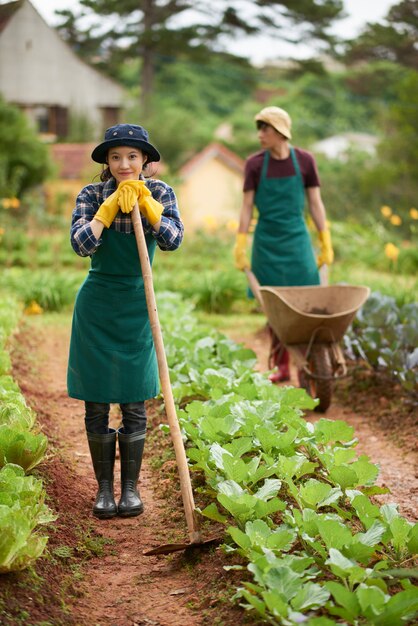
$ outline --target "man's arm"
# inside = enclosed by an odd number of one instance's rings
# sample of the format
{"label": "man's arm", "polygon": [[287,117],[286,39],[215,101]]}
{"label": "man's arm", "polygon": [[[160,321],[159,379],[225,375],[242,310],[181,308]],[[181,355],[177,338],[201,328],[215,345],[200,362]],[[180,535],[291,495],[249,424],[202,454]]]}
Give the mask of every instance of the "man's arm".
{"label": "man's arm", "polygon": [[312,217],[314,223],[318,231],[323,231],[327,229],[326,222],[326,211],[321,196],[320,187],[308,187],[306,191],[308,202],[309,211]]}
{"label": "man's arm", "polygon": [[317,229],[320,247],[320,252],[317,258],[317,262],[319,267],[332,264],[334,256],[331,239],[331,234],[326,222],[326,213],[319,187],[307,188],[307,193],[309,209],[311,215]]}
{"label": "man's arm", "polygon": [[247,255],[247,235],[252,217],[253,212],[254,194],[254,190],[250,190],[244,192],[239,225],[234,251],[235,267],[238,269],[243,271],[251,266],[250,265]]}
{"label": "man's arm", "polygon": [[251,221],[253,213],[254,200],[255,192],[254,190],[244,191],[243,197],[243,201],[241,210],[239,226],[238,231],[240,233],[248,233],[249,228]]}

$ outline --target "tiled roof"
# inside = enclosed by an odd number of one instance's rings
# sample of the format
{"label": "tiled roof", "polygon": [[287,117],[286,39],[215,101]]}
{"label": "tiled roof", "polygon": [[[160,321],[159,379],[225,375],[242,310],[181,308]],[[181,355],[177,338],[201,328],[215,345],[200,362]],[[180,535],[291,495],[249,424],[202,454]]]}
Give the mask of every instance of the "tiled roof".
{"label": "tiled roof", "polygon": [[216,158],[222,162],[228,167],[240,173],[244,172],[245,161],[233,152],[220,143],[214,142],[210,144],[200,152],[194,156],[181,168],[180,173],[181,176],[187,178],[199,165],[212,158]]}

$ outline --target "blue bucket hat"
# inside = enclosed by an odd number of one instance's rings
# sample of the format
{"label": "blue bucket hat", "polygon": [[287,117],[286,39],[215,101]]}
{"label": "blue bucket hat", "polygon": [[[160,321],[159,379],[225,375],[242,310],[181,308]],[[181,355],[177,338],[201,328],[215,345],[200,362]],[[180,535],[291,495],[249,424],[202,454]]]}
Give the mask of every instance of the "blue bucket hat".
{"label": "blue bucket hat", "polygon": [[160,155],[158,151],[148,140],[148,132],[141,126],[126,124],[119,124],[108,128],[105,132],[104,141],[93,150],[91,157],[95,162],[102,164],[106,163],[107,154],[109,149],[118,146],[128,146],[137,148],[148,156],[146,163],[151,162],[155,162],[160,160]]}

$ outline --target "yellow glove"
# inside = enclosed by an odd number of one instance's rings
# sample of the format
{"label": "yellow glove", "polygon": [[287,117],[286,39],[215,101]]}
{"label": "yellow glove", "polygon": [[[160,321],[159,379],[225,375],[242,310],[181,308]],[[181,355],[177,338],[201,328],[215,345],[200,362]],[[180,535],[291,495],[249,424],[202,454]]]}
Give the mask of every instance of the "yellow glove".
{"label": "yellow glove", "polygon": [[318,236],[320,244],[320,252],[318,256],[317,261],[318,267],[325,265],[329,265],[333,263],[334,257],[334,252],[332,247],[330,231],[327,229],[322,231],[319,231]]}
{"label": "yellow glove", "polygon": [[236,242],[234,247],[234,251],[235,267],[240,270],[244,271],[246,269],[250,267],[250,264],[246,254],[247,246],[247,233],[238,233],[236,237]]}
{"label": "yellow glove", "polygon": [[120,208],[123,213],[129,213],[132,211],[133,207],[137,201],[138,197],[136,191],[131,187],[126,185],[121,189],[119,190],[119,194],[118,203]]}
{"label": "yellow glove", "polygon": [[162,204],[153,198],[150,193],[150,196],[140,198],[138,201],[140,211],[150,224],[153,226],[158,222],[160,218],[164,208]]}
{"label": "yellow glove", "polygon": [[110,195],[100,206],[94,217],[99,221],[103,223],[105,227],[109,228],[119,210],[118,198],[119,196],[119,191],[118,189]]}
{"label": "yellow glove", "polygon": [[128,180],[120,183],[118,189],[120,193],[119,200],[119,205],[123,213],[130,213],[132,210],[135,203],[143,197],[151,196],[151,193],[145,184],[145,181],[141,180]]}

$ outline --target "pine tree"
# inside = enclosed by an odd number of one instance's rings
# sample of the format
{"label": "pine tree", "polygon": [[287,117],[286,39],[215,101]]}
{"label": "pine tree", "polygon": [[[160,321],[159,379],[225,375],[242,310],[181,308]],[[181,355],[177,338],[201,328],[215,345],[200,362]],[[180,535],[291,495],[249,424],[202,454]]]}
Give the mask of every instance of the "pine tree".
{"label": "pine tree", "polygon": [[[184,0],[80,0],[80,5],[86,10],[80,16],[68,11],[56,11],[65,19],[58,29],[67,42],[85,59],[100,65],[111,74],[115,74],[115,66],[125,60],[139,57],[142,61],[141,82],[141,101],[143,112],[146,116],[154,83],[156,65],[159,59],[184,54],[195,60],[203,57],[212,51],[221,49],[222,37],[238,34],[279,33],[284,40],[296,43],[310,39],[332,41],[327,31],[333,20],[341,16],[343,5],[342,0],[329,0],[319,3],[314,0],[283,0],[279,1],[259,0],[211,0],[213,2]],[[85,23],[88,16],[89,27],[80,28],[84,17]]]}

